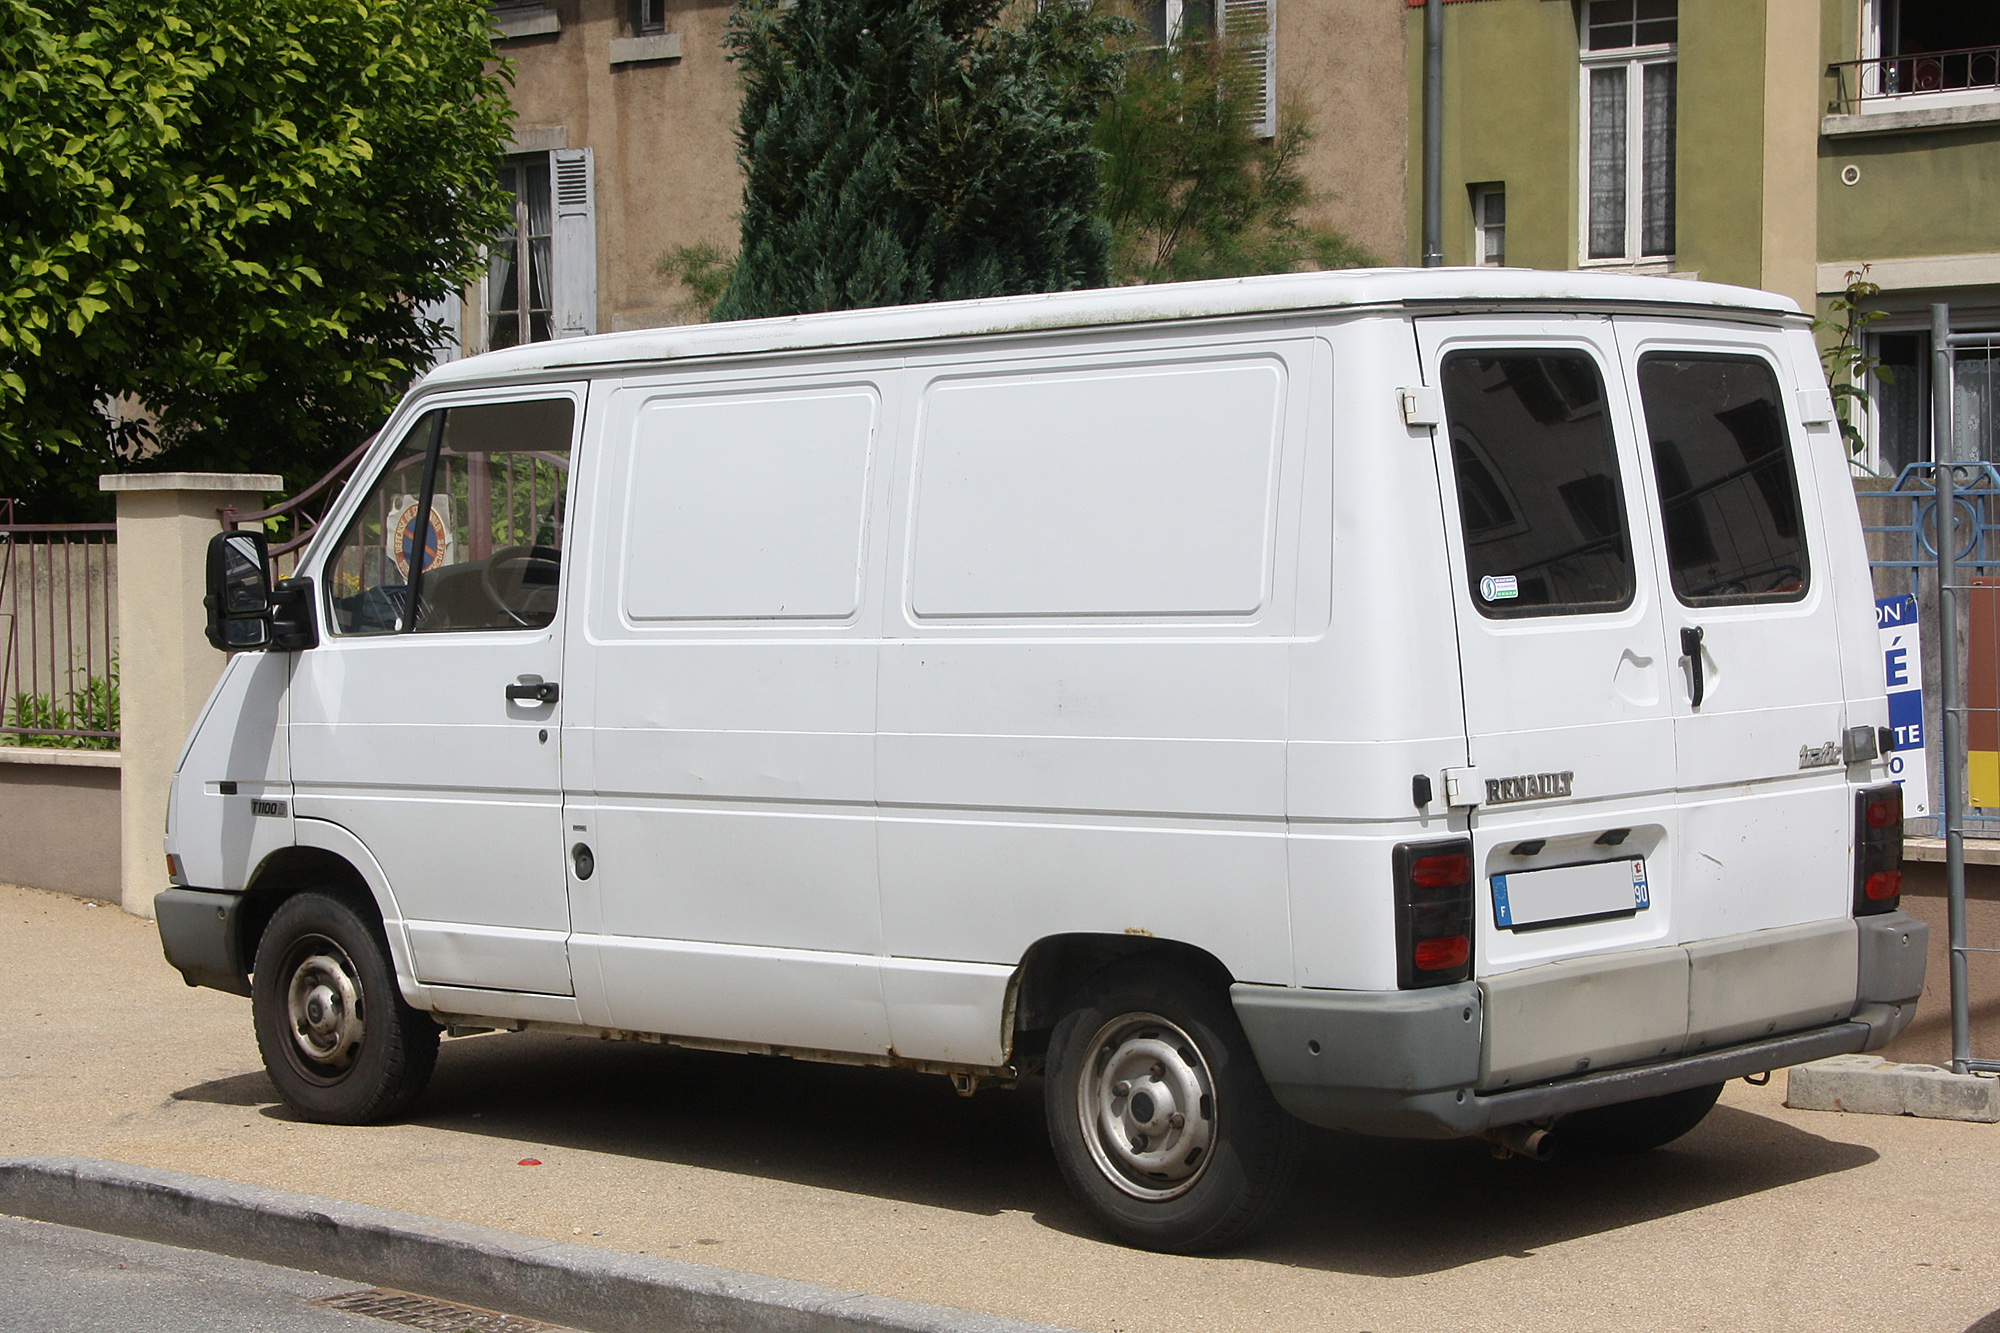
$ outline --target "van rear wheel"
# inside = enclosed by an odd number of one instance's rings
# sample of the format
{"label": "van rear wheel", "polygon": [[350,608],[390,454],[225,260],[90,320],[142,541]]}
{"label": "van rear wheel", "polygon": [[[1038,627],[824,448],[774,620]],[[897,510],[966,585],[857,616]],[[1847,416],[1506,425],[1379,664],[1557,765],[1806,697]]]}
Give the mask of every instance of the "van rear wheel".
{"label": "van rear wheel", "polygon": [[1664,1146],[1694,1129],[1715,1105],[1725,1085],[1718,1083],[1629,1102],[1595,1108],[1571,1114],[1557,1123],[1553,1132],[1556,1143],[1562,1147],[1612,1154],[1633,1154]]}
{"label": "van rear wheel", "polygon": [[1081,1002],[1058,1023],[1051,1036],[1046,1066],[1045,1105],[1052,1145],[1069,1186],[1105,1226],[1121,1239],[1142,1248],[1181,1253],[1209,1251],[1241,1238],[1269,1220],[1292,1181],[1298,1148],[1298,1125],[1273,1100],[1225,994],[1179,969],[1144,961],[1111,967],[1092,982]]}
{"label": "van rear wheel", "polygon": [[380,928],[339,898],[307,891],[285,901],[272,916],[257,946],[252,982],[253,1022],[264,1064],[283,1101],[304,1119],[320,1123],[365,1124],[390,1120],[406,1111],[423,1091],[434,1068],[440,1036],[435,1022],[402,1001]]}

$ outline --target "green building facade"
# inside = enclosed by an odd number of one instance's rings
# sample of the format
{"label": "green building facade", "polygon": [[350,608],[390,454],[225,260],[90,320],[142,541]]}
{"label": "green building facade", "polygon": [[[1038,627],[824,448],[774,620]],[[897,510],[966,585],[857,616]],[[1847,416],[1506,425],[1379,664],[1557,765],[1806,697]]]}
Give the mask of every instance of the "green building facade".
{"label": "green building facade", "polygon": [[[1712,280],[1775,290],[1823,312],[1857,272],[1881,287],[1864,349],[1902,371],[1875,388],[1865,466],[1886,473],[1927,454],[1930,305],[1947,303],[1955,330],[2000,330],[2000,5],[1952,0],[1447,0],[1444,13],[1443,252],[1447,264],[1495,263],[1542,268],[1606,268]],[[1957,352],[1956,423],[1961,455],[2000,460],[2000,351],[1971,346]],[[1409,261],[1418,262],[1422,245],[1423,9],[1408,8]]]}

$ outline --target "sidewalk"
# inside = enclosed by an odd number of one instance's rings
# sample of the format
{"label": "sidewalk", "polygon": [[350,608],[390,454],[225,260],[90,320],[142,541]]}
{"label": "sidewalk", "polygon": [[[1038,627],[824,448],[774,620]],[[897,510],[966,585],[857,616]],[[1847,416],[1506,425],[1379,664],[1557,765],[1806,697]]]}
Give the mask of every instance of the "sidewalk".
{"label": "sidewalk", "polygon": [[331,1197],[508,1231],[1106,1333],[1609,1329],[1856,1330],[1963,1333],[2000,1307],[2000,1127],[1786,1111],[1782,1075],[1760,1090],[1734,1082],[1711,1119],[1679,1145],[1639,1159],[1492,1160],[1480,1143],[1400,1143],[1317,1136],[1295,1201],[1266,1238],[1228,1256],[1192,1259],[1141,1254],[1101,1241],[1060,1185],[1032,1095],[991,1090],[962,1101],[941,1078],[504,1033],[447,1042],[434,1086],[411,1123],[372,1129],[317,1127],[289,1120],[260,1071],[244,999],[185,988],[161,959],[151,923],[59,895],[0,887],[0,1156],[74,1154]]}

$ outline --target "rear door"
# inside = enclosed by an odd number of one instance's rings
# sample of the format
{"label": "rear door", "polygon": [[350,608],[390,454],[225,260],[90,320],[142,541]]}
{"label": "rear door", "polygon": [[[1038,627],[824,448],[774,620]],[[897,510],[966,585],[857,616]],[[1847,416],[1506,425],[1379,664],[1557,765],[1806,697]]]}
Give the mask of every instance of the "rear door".
{"label": "rear door", "polygon": [[[1579,954],[1641,949],[1674,941],[1674,701],[1639,448],[1609,320],[1590,317],[1444,318],[1417,321],[1425,378],[1442,392],[1443,422],[1434,439],[1446,510],[1470,756],[1483,787],[1472,829],[1480,884],[1477,971],[1482,978]],[[1649,1028],[1625,1032],[1639,1055],[1677,1044],[1684,1029],[1672,997],[1648,994]],[[1670,991],[1683,974],[1669,967],[1660,974]]]}
{"label": "rear door", "polygon": [[1641,412],[1654,521],[1663,542],[1658,591],[1666,611],[1682,827],[1677,913],[1684,942],[1845,916],[1849,890],[1850,791],[1840,746],[1845,718],[1837,600],[1816,489],[1800,480],[1812,476],[1796,381],[1779,331],[1702,322],[1623,318],[1616,321],[1627,391]]}

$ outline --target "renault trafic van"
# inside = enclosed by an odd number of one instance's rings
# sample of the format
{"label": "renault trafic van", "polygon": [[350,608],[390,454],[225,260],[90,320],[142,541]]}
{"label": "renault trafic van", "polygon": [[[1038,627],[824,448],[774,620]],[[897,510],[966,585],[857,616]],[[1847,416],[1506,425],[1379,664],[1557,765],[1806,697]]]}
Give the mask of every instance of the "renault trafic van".
{"label": "renault trafic van", "polygon": [[539,1030],[939,1072],[965,1091],[1038,1073],[1055,1152],[1075,1192],[1111,1232],[1142,1247],[1218,1247],[1270,1216],[1304,1122],[1390,1136],[1488,1136],[1506,1150],[1649,1149],[1693,1128],[1730,1078],[1884,1044],[1908,1023],[1922,986],[1926,928],[1899,911],[1902,805],[1879,752],[1887,715],[1857,506],[1811,334],[1793,303],[1758,291],[1642,277],[1481,269],[1323,273],[871,310],[540,342],[440,366],[415,386],[288,579],[273,583],[258,533],[222,533],[211,552],[210,635],[233,655],[177,767],[158,916],[166,957],[192,983],[246,994],[271,1079],[301,1117],[348,1124],[396,1117],[422,1092],[444,1030]]}

